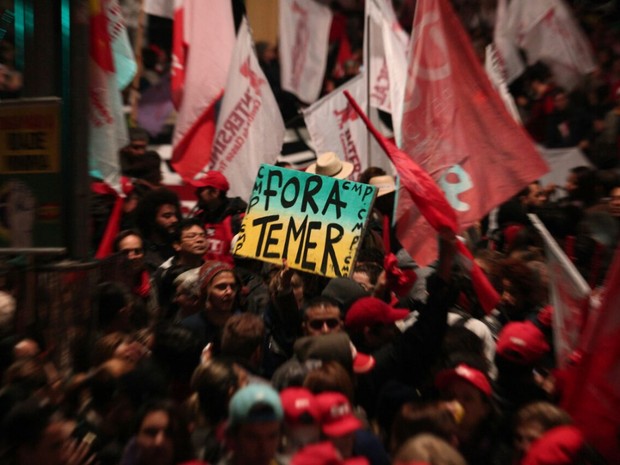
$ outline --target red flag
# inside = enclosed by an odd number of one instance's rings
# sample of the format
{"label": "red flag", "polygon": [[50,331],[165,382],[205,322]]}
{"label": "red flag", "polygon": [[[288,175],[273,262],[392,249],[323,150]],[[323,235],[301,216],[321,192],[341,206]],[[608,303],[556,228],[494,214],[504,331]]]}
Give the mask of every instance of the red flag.
{"label": "red flag", "polygon": [[174,40],[173,73],[173,99],[182,96],[173,139],[173,153],[171,164],[180,176],[186,181],[190,180],[208,163],[216,127],[216,105],[222,94],[225,86],[235,40],[235,32],[231,2],[227,0],[212,0],[208,2],[201,0],[177,0],[177,4],[182,4],[182,10],[175,8],[175,35],[182,24],[183,40],[179,43],[180,38],[177,34]]}
{"label": "red flag", "polygon": [[394,164],[400,177],[400,183],[405,188],[406,192],[413,200],[424,217],[435,230],[446,228],[456,233],[457,229],[456,214],[447,201],[443,193],[432,178],[416,163],[393,143],[384,137],[372,124],[349,92],[345,91],[345,95],[355,110],[362,119],[371,133]]}
{"label": "red flag", "polygon": [[571,415],[576,425],[581,428],[589,442],[603,454],[609,463],[620,463],[620,443],[618,439],[620,428],[620,364],[620,250],[617,250],[607,280],[601,305],[598,310],[590,315],[581,346],[581,357],[577,365],[569,369],[567,382],[562,399],[562,405]]}
{"label": "red flag", "polygon": [[[402,125],[403,149],[438,182],[453,208],[457,211],[460,227],[465,228],[473,224],[496,206],[513,196],[526,185],[546,173],[547,168],[525,131],[515,123],[489,81],[471,46],[468,36],[447,0],[418,0],[415,14]],[[428,251],[435,237],[422,238],[410,233],[421,225],[417,217],[409,215],[401,226],[399,237],[412,256],[422,264],[429,261]]]}

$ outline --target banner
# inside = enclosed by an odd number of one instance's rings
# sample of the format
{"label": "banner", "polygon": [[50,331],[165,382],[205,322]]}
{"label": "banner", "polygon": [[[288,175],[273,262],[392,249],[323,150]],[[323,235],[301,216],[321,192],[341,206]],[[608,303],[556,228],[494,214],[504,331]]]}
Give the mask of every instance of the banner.
{"label": "banner", "polygon": [[587,439],[605,458],[609,464],[620,463],[620,443],[617,438],[620,427],[620,417],[616,414],[620,409],[620,311],[620,254],[617,250],[607,277],[600,307],[589,315],[579,353],[579,357],[575,358],[575,365],[568,368],[566,372],[568,376],[561,401],[561,405],[571,416],[576,424],[583,432]]}
{"label": "banner", "polygon": [[209,170],[214,169],[223,173],[231,182],[229,195],[248,199],[254,184],[254,174],[262,163],[275,163],[280,152],[284,138],[285,128],[278,106],[252,47],[252,39],[247,21],[245,18],[240,26],[231,64],[225,93],[220,110],[216,132],[209,161],[200,172],[193,177],[193,181],[199,183]]}
{"label": "banner", "polygon": [[253,258],[281,265],[284,258],[291,268],[329,277],[349,276],[353,269],[359,245],[366,227],[376,193],[376,188],[370,185],[266,165],[262,165],[259,169],[254,187],[234,252],[238,256]]}
{"label": "banner", "polygon": [[110,186],[120,193],[120,174],[119,151],[130,142],[122,106],[121,92],[132,80],[137,68],[124,24],[122,20],[120,8],[116,0],[103,1],[93,0],[90,4],[90,50],[89,95],[89,167],[91,175],[102,179]]}
{"label": "banner", "polygon": [[378,155],[373,160],[369,160],[369,153],[378,154],[382,152],[376,149],[376,142],[371,140],[371,150],[367,149],[369,140],[365,126],[351,107],[344,94],[345,90],[350,92],[361,105],[366,105],[366,76],[362,73],[350,80],[303,111],[304,119],[315,150],[318,154],[332,151],[340,155],[342,159],[351,162],[354,168],[351,178],[356,180],[360,173],[370,166],[379,166],[388,172],[392,171],[389,160],[386,156]]}
{"label": "banner", "polygon": [[[547,172],[547,168],[524,129],[515,122],[489,81],[477,58],[466,33],[447,0],[419,0],[415,13],[402,127],[404,151],[433,177],[443,190],[450,204],[457,212],[460,229],[464,229],[474,224],[495,207],[513,196],[525,186]],[[406,210],[405,201],[399,205],[399,226],[398,237],[414,259],[423,266],[434,259],[430,252],[437,247],[434,236],[421,237],[410,231],[422,231],[420,217]]]}
{"label": "banner", "polygon": [[215,133],[217,116],[216,109],[225,85],[235,42],[235,33],[232,8],[230,0],[176,0],[179,7],[175,9],[175,32],[173,40],[173,51],[172,78],[173,100],[181,101],[173,137],[173,154],[171,163],[175,170],[189,184],[193,178],[207,163]]}
{"label": "banner", "polygon": [[553,316],[553,329],[554,343],[557,366],[561,368],[565,367],[572,353],[577,349],[586,319],[591,291],[589,286],[573,264],[560,247],[544,225],[536,215],[528,214],[529,219],[541,235],[544,241],[547,260],[551,300],[554,309]]}
{"label": "banner", "polygon": [[524,50],[529,66],[540,61],[550,66],[556,83],[569,91],[576,87],[585,75],[595,70],[596,66],[591,45],[567,6],[562,0],[522,0],[512,1],[508,7],[506,25],[502,36],[512,47],[517,46]]}
{"label": "banner", "polygon": [[366,16],[364,42],[364,58],[369,61],[367,68],[370,72],[368,87],[369,91],[370,105],[392,115],[393,126],[396,140],[402,141],[400,133],[401,128],[402,110],[407,72],[407,49],[409,38],[398,21],[390,1],[382,0],[366,0]]}
{"label": "banner", "polygon": [[329,33],[332,19],[332,13],[329,7],[312,0],[280,0],[279,9],[279,50],[281,73],[281,85],[283,89],[294,94],[302,101],[306,103],[313,103],[319,96],[321,91],[327,63]]}

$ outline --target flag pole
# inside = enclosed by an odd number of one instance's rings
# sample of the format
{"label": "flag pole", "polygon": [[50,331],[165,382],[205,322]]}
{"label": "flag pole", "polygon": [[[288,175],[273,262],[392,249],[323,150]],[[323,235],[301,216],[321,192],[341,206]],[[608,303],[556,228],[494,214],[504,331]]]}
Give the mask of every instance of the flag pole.
{"label": "flag pole", "polygon": [[[366,75],[366,114],[370,118],[371,105],[370,98],[370,82],[371,78],[370,65],[370,48],[371,44],[370,39],[371,31],[370,33],[371,25],[369,4],[374,0],[366,0],[365,5],[366,27],[366,44],[365,65],[364,67]],[[372,135],[368,130],[367,135],[367,145],[368,167],[372,166],[372,155],[371,147]]]}
{"label": "flag pole", "polygon": [[130,96],[129,94],[131,112],[130,113],[130,119],[129,123],[130,127],[137,127],[138,111],[138,105],[140,98],[139,86],[143,71],[142,53],[145,17],[144,0],[139,0],[140,9],[139,11],[137,28],[134,46],[134,54],[137,65],[137,70],[130,88]]}

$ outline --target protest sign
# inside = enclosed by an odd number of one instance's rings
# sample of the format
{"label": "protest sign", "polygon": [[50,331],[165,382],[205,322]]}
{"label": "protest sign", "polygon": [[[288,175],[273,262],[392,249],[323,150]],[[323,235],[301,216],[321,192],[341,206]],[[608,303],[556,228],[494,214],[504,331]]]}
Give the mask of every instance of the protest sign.
{"label": "protest sign", "polygon": [[374,186],[276,167],[264,163],[259,169],[245,217],[234,250],[234,255],[280,264],[286,258],[288,267],[329,277],[348,276],[352,271],[361,239],[364,232],[376,193]]}

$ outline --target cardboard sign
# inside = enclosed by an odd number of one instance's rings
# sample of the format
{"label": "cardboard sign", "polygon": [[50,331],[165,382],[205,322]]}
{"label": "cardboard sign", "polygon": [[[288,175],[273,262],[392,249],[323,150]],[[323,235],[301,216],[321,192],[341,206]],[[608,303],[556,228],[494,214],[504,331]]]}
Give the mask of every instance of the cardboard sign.
{"label": "cardboard sign", "polygon": [[234,255],[280,264],[284,258],[291,268],[331,277],[348,276],[352,271],[360,241],[365,229],[376,193],[376,188],[370,185],[291,170],[263,164],[259,169],[248,207],[234,251]]}

